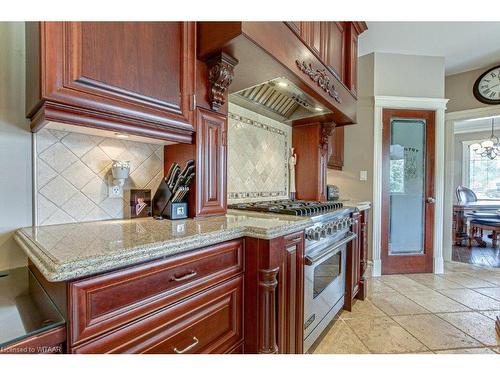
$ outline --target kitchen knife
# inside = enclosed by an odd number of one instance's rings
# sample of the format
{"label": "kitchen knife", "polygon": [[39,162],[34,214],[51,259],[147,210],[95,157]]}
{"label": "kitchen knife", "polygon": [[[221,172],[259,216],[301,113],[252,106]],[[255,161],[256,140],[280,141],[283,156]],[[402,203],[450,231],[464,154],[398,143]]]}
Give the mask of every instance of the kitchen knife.
{"label": "kitchen knife", "polygon": [[189,176],[194,170],[194,165],[191,165],[178,177],[176,182],[172,190],[175,193],[181,186],[185,186],[185,182]]}
{"label": "kitchen knife", "polygon": [[185,186],[189,188],[191,182],[195,175],[195,172],[192,172],[187,178],[184,183],[184,187]]}
{"label": "kitchen knife", "polygon": [[178,197],[178,201],[182,201],[187,193],[190,189],[187,187],[183,187],[183,190],[179,198]]}
{"label": "kitchen knife", "polygon": [[165,176],[165,181],[167,184],[168,186],[168,181],[169,181],[172,175],[175,165],[175,163],[172,163],[170,167],[166,177]]}
{"label": "kitchen knife", "polygon": [[194,159],[193,161],[192,159],[187,161],[185,166],[179,177],[180,178],[185,179],[191,172],[194,168]]}
{"label": "kitchen knife", "polygon": [[171,177],[169,181],[167,182],[167,186],[168,186],[171,191],[173,187],[175,182],[178,178],[180,171],[180,166],[176,163],[175,162],[175,167]]}

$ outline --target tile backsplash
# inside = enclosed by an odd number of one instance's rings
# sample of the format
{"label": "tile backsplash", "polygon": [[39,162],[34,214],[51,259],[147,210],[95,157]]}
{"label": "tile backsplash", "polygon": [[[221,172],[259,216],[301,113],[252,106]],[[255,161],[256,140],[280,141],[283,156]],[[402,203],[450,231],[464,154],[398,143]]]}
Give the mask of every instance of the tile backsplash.
{"label": "tile backsplash", "polygon": [[230,103],[229,105],[228,132],[228,203],[264,200],[284,199],[288,198],[288,158],[291,145],[291,127],[279,122]]}
{"label": "tile backsplash", "polygon": [[[43,225],[100,220],[127,218],[130,214],[129,203],[130,189],[150,189],[153,196],[163,177],[163,145],[146,143],[54,130],[43,129],[36,134],[36,213],[37,225]],[[126,181],[123,198],[108,198],[108,179],[111,174],[112,160],[130,161],[130,176]]]}

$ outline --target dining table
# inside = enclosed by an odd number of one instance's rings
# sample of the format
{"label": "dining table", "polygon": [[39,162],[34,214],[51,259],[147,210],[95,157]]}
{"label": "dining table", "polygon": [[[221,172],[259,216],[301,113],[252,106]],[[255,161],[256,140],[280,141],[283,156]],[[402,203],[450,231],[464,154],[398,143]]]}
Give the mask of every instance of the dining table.
{"label": "dining table", "polygon": [[469,226],[473,217],[477,216],[500,217],[500,200],[480,200],[472,202],[453,204],[453,242],[457,245],[463,245],[464,241],[468,240]]}

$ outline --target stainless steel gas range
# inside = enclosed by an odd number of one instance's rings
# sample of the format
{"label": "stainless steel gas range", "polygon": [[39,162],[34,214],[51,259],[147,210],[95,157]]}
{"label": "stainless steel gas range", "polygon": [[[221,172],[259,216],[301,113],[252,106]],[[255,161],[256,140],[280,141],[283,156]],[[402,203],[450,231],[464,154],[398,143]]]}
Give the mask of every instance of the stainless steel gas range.
{"label": "stainless steel gas range", "polygon": [[357,236],[350,231],[352,223],[351,214],[354,209],[343,207],[342,203],[334,202],[300,201],[284,200],[238,204],[230,205],[229,208],[290,215],[311,217],[313,224],[305,230],[304,308],[304,352],[308,351],[311,346],[322,332],[344,305],[346,278],[346,259],[347,245]]}

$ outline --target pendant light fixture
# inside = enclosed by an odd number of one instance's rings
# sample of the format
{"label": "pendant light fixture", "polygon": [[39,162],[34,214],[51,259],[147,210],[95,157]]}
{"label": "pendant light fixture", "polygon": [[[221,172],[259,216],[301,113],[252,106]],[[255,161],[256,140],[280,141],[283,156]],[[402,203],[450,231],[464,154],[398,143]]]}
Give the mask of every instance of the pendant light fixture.
{"label": "pendant light fixture", "polygon": [[491,133],[490,138],[480,143],[475,143],[470,146],[470,149],[478,155],[482,157],[487,157],[491,160],[495,159],[500,153],[500,142],[498,137],[494,133],[494,128],[495,120],[496,119],[492,118],[492,129]]}

